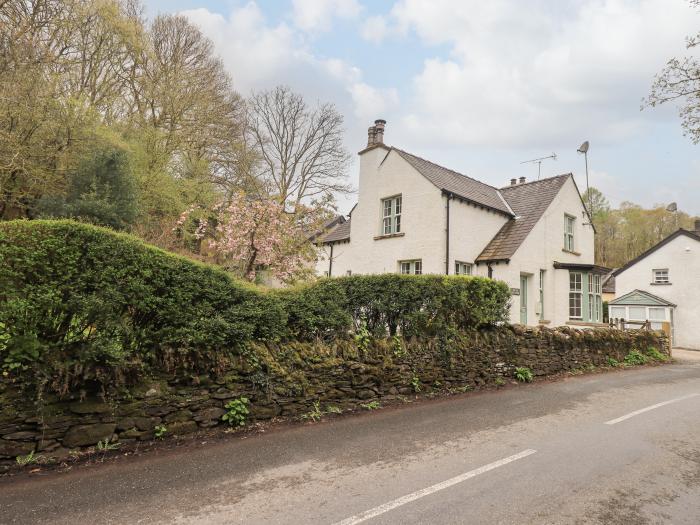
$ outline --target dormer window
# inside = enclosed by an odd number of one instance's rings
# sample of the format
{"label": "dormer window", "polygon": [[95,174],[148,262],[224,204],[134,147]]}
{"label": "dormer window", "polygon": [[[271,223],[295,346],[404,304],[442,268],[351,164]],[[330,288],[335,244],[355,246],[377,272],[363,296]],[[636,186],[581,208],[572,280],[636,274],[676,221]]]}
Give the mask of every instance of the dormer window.
{"label": "dormer window", "polygon": [[382,235],[389,235],[399,233],[401,232],[401,222],[402,200],[401,195],[388,198],[382,200],[383,219],[382,220]]}

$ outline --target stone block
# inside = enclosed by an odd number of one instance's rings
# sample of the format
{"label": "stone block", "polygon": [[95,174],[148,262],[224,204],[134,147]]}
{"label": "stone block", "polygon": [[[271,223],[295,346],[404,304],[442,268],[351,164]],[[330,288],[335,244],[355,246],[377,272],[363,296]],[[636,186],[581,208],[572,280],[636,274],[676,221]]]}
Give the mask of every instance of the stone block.
{"label": "stone block", "polygon": [[101,441],[110,439],[116,427],[115,423],[98,423],[89,425],[78,425],[70,428],[62,440],[64,446],[71,448],[94,445]]}

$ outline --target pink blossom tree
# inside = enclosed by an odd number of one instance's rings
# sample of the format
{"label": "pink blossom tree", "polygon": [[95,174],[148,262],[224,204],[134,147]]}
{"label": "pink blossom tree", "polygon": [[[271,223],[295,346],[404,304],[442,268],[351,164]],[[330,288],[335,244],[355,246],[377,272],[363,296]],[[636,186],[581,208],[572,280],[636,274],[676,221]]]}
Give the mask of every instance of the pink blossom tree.
{"label": "pink blossom tree", "polygon": [[310,239],[312,233],[320,231],[324,223],[331,215],[324,205],[298,205],[294,214],[285,212],[283,205],[274,199],[254,199],[243,193],[237,193],[225,204],[221,204],[213,209],[208,220],[191,208],[183,212],[175,227],[175,231],[184,232],[188,221],[192,221],[191,235],[199,244],[205,237],[210,241],[202,251],[211,256],[214,261],[249,281],[255,281],[262,270],[284,283],[311,276],[317,251]]}

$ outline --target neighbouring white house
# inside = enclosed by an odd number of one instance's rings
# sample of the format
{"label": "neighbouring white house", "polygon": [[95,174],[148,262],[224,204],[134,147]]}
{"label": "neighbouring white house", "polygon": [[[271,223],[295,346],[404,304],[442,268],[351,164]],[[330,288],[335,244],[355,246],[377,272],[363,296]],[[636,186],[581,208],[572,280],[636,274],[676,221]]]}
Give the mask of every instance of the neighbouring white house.
{"label": "neighbouring white house", "polygon": [[700,350],[700,329],[698,323],[700,319],[700,219],[695,224],[695,231],[680,229],[614,272],[616,298],[609,303],[609,315],[611,319],[618,318],[635,321],[652,321],[652,328],[658,328],[661,322],[666,321],[671,323],[673,346]]}
{"label": "neighbouring white house", "polygon": [[337,225],[320,239],[321,250],[316,269],[319,275],[335,276],[388,273],[420,274],[477,275],[505,281],[512,289],[511,322],[532,325],[594,325],[602,323],[602,278],[608,270],[594,265],[594,230],[572,175],[567,174],[531,182],[522,177],[499,189],[384,143],[385,120],[378,120],[369,128],[367,147],[360,151],[359,198],[346,221]]}

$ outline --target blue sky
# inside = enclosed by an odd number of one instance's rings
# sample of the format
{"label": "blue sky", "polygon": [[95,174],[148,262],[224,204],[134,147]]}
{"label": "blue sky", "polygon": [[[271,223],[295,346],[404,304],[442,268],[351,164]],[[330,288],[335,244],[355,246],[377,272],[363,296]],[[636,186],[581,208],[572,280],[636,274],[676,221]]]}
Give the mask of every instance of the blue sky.
{"label": "blue sky", "polygon": [[[212,39],[241,95],[285,83],[306,96],[309,101],[332,101],[345,116],[347,149],[355,153],[366,143],[366,129],[376,117],[387,119],[386,142],[499,187],[513,177],[537,178],[537,166],[520,162],[556,152],[559,160],[542,163],[543,177],[573,171],[581,188],[585,187],[584,159],[575,151],[583,140],[590,140],[589,164],[592,184],[600,188],[615,205],[626,200],[646,206],[677,201],[682,210],[700,215],[700,149],[683,136],[675,106],[639,110],[654,76],[669,57],[685,55],[684,38],[700,30],[700,14],[683,0],[531,0],[452,1],[448,0],[289,0],[265,1],[145,0],[148,17],[163,12],[182,12]],[[341,210],[346,212],[354,201],[352,196],[340,200]],[[350,181],[357,182],[357,163],[350,169]]]}

